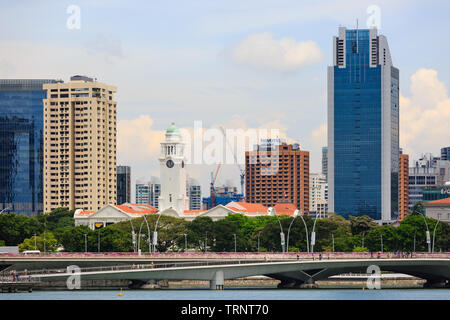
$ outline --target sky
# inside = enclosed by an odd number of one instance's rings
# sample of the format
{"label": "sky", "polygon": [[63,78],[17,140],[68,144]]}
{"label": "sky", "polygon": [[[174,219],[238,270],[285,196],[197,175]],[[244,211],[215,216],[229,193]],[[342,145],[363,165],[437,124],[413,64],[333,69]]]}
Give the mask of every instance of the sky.
{"label": "sky", "polygon": [[[71,75],[80,74],[96,78],[101,82],[117,86],[118,118],[118,164],[132,166],[132,185],[160,175],[158,157],[165,129],[173,122],[191,134],[195,122],[201,121],[205,133],[212,128],[255,130],[278,129],[280,137],[299,142],[301,149],[310,151],[310,172],[321,172],[321,148],[326,145],[327,93],[327,67],[333,63],[332,37],[338,34],[338,26],[365,28],[370,21],[377,21],[379,32],[387,37],[394,66],[400,69],[400,145],[410,156],[410,163],[424,153],[439,154],[441,147],[449,146],[450,101],[448,90],[450,83],[450,44],[448,40],[450,3],[446,1],[352,1],[263,1],[214,1],[208,0],[172,1],[75,1],[10,1],[0,0],[0,78],[52,78],[68,81]],[[217,164],[188,164],[188,175],[201,183],[203,196],[208,196],[210,173],[216,170]],[[239,188],[239,165],[227,164],[220,169],[216,184],[232,183]]]}

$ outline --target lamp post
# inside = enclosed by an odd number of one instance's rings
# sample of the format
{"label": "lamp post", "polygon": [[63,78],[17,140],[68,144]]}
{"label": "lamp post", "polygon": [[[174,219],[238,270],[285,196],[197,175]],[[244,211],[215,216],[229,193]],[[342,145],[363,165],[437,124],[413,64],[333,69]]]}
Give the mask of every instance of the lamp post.
{"label": "lamp post", "polygon": [[100,253],[100,230],[98,230],[98,253]]}
{"label": "lamp post", "polygon": [[236,254],[237,250],[236,239],[236,234],[234,234],[234,238],[235,250],[234,250]]}
{"label": "lamp post", "polygon": [[261,230],[258,234],[258,254],[260,251],[260,240]]}
{"label": "lamp post", "polygon": [[308,254],[310,252],[309,248],[308,231],[306,223],[301,212],[302,211],[299,211],[299,215],[303,222],[305,227],[306,241],[307,250]]}
{"label": "lamp post", "polygon": [[427,222],[426,221],[425,216],[422,214],[421,213],[422,218],[423,218],[427,229],[426,234],[426,241],[428,245],[428,251],[430,254],[431,250],[431,245],[430,234]]}
{"label": "lamp post", "polygon": [[280,236],[282,252],[285,252],[285,235],[282,228],[281,222],[277,214],[276,213],[275,209],[273,207],[269,207],[268,211],[268,215],[271,216],[276,216],[280,226]]}
{"label": "lamp post", "polygon": [[414,237],[413,248],[413,252],[416,252],[416,231],[415,229]]}
{"label": "lamp post", "polygon": [[364,241],[365,231],[363,231],[362,236],[362,249],[364,249]]}
{"label": "lamp post", "polygon": [[153,235],[153,250],[152,250],[154,254],[156,251],[157,242],[158,238],[157,240],[158,235],[157,230],[158,223],[161,217],[161,213],[159,213],[159,215],[155,225],[155,229]]}
{"label": "lamp post", "polygon": [[85,253],[87,253],[87,234],[84,234],[85,242]]}
{"label": "lamp post", "polygon": [[207,236],[208,232],[207,230],[205,234],[205,238],[204,253],[208,252],[207,251]]}
{"label": "lamp post", "polygon": [[335,250],[334,241],[334,235],[332,232],[332,250],[333,254]]}
{"label": "lamp post", "polygon": [[381,240],[381,253],[383,253],[383,239],[382,234],[380,234]]}
{"label": "lamp post", "polygon": [[439,223],[441,214],[439,212],[438,215],[438,219],[435,225],[435,227],[433,233],[433,238],[432,249],[432,253],[434,253],[435,239],[435,235],[437,227]]}
{"label": "lamp post", "polygon": [[185,242],[185,252],[187,252],[187,234],[184,234]]}
{"label": "lamp post", "polygon": [[35,242],[35,250],[37,250],[37,246],[36,237],[36,232],[34,235],[35,240],[34,238]]}
{"label": "lamp post", "polygon": [[5,211],[11,209],[12,207],[13,206],[8,206],[10,207],[7,207],[1,210],[0,213],[1,214]]}
{"label": "lamp post", "polygon": [[[150,230],[149,225],[146,219],[146,218],[145,214],[143,217],[144,219],[141,223],[138,236],[138,249],[139,255],[141,251],[140,247],[141,231],[144,222],[145,222],[147,226],[148,236],[147,242],[150,243]],[[149,246],[149,250],[150,252],[150,248]]]}
{"label": "lamp post", "polygon": [[315,234],[316,236],[315,231],[315,227],[318,216],[317,213],[314,221],[313,228],[311,235],[311,239],[310,242],[311,252],[314,253],[315,237],[316,239]]}
{"label": "lamp post", "polygon": [[134,227],[132,223],[132,219],[129,220],[131,225],[132,231],[132,238],[133,252],[136,252],[136,235],[134,229]]}
{"label": "lamp post", "polygon": [[295,210],[293,214],[293,218],[289,226],[288,231],[287,239],[286,252],[289,252],[289,242],[290,230],[293,223],[297,216],[298,216],[299,212],[298,210]]}

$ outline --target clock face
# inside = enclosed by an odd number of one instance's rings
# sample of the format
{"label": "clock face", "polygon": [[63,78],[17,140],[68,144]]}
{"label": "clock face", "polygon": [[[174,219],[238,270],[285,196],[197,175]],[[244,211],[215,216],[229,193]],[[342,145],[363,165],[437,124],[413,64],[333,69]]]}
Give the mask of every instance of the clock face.
{"label": "clock face", "polygon": [[168,168],[172,168],[174,166],[174,162],[172,160],[168,160],[166,163],[166,165]]}

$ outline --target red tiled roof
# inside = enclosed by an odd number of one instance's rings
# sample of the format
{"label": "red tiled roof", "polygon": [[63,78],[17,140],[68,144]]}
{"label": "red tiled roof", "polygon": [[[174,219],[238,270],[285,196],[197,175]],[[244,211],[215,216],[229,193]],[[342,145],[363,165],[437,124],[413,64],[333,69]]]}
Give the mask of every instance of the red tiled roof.
{"label": "red tiled roof", "polygon": [[293,215],[294,211],[298,209],[296,207],[295,205],[291,203],[279,202],[280,203],[276,203],[274,207],[276,213],[282,215]]}
{"label": "red tiled roof", "polygon": [[80,210],[79,215],[89,215],[95,212],[96,211],[81,211]]}
{"label": "red tiled roof", "polygon": [[237,202],[229,202],[225,207],[234,211],[245,213],[267,213],[268,208],[262,205],[257,203]]}
{"label": "red tiled roof", "polygon": [[146,204],[139,204],[125,203],[121,205],[113,205],[117,208],[127,213],[140,215],[148,214],[157,213],[158,209],[150,205]]}
{"label": "red tiled roof", "polygon": [[446,205],[450,205],[450,197],[446,198],[438,200],[431,201],[424,203],[424,206],[431,205],[429,204],[434,205],[441,205],[439,204]]}

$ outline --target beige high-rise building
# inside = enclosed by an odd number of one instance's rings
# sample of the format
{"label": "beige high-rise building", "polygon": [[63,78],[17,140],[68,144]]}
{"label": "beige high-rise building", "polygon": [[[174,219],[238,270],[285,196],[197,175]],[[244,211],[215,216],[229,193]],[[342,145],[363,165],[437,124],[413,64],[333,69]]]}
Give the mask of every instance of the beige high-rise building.
{"label": "beige high-rise building", "polygon": [[96,211],[108,204],[116,204],[116,118],[117,102],[113,99],[117,88],[83,76],[75,76],[67,83],[44,84],[43,88],[47,91],[46,99],[43,100],[44,110],[44,162],[43,166],[44,212],[48,212],[59,207],[66,207],[72,210],[79,209]]}

